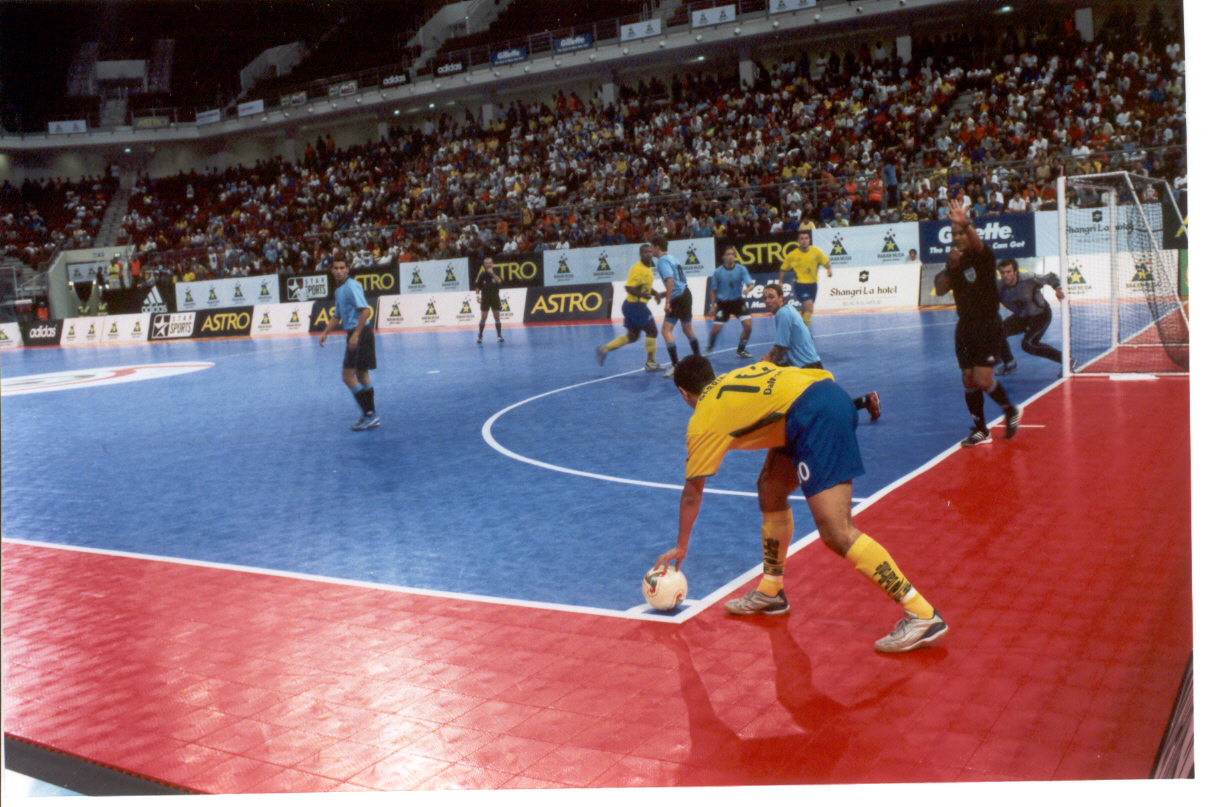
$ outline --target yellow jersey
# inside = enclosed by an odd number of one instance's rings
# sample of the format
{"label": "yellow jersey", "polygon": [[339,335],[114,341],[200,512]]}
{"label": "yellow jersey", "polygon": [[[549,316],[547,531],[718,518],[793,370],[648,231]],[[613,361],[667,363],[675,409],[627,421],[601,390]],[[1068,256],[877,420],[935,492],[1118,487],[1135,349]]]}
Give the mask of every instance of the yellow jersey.
{"label": "yellow jersey", "polygon": [[818,283],[818,266],[829,265],[829,260],[823,252],[816,245],[811,245],[805,252],[798,248],[786,254],[780,270],[787,272],[790,271],[794,272],[798,283]]}
{"label": "yellow jersey", "polygon": [[643,297],[636,297],[631,293],[627,293],[626,298],[628,302],[644,303],[652,296],[653,274],[653,267],[647,266],[639,260],[631,268],[625,284],[626,287],[635,287],[641,290]]}
{"label": "yellow jersey", "polygon": [[824,370],[780,367],[764,361],[720,375],[703,390],[687,428],[686,480],[715,475],[725,454],[732,449],[751,450],[785,446],[784,417],[791,406],[810,385],[821,380],[833,380],[832,374]]}

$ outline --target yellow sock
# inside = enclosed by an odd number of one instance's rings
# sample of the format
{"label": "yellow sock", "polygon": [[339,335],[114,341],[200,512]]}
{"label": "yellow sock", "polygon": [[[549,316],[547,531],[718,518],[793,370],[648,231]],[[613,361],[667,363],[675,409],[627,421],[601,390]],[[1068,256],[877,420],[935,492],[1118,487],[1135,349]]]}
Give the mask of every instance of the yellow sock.
{"label": "yellow sock", "polygon": [[604,352],[610,352],[624,346],[629,343],[628,336],[626,335],[621,335],[604,346]]}
{"label": "yellow sock", "polygon": [[764,561],[764,575],[758,587],[759,592],[769,596],[775,596],[783,590],[784,567],[788,551],[793,535],[793,521],[791,509],[777,512],[762,512],[763,522],[761,532]]}
{"label": "yellow sock", "polygon": [[934,608],[910,584],[887,551],[868,535],[862,533],[848,551],[846,557],[862,575],[869,579],[893,599],[919,617],[927,620],[934,615]]}
{"label": "yellow sock", "polygon": [[645,339],[645,348],[648,363],[654,363],[656,359],[657,343],[657,338],[647,336]]}
{"label": "yellow sock", "polygon": [[803,310],[801,313],[802,318],[807,327],[809,327],[811,322],[812,316],[812,312]]}

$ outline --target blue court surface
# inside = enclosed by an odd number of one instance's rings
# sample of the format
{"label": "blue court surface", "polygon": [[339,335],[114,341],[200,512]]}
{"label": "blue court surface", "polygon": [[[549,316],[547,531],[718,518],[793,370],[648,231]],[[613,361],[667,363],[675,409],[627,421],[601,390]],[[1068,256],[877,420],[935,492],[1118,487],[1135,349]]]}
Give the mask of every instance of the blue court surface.
{"label": "blue court surface", "polygon": [[[0,360],[3,382],[3,536],[9,538],[463,595],[621,614],[641,606],[641,576],[675,540],[689,410],[669,379],[644,371],[641,342],[612,353],[602,368],[593,349],[623,331],[618,324],[509,328],[501,345],[489,325],[482,346],[469,330],[378,334],[378,370],[372,374],[381,429],[350,431],[360,412],[339,378],[342,338],[321,349],[315,337],[8,351]],[[815,315],[813,332],[825,365],[852,396],[878,390],[885,414],[874,424],[863,411],[858,432],[867,474],[854,482],[857,505],[953,448],[970,425],[953,350],[953,310]],[[705,599],[761,564],[755,482],[763,452],[732,452],[709,484],[684,570],[690,581],[689,600]],[[15,394],[23,377],[120,367],[194,364],[185,372],[126,383],[67,385],[30,394]],[[1024,402],[1057,381],[1058,365],[1017,351],[1020,371],[1004,380],[1014,402]],[[738,324],[729,323],[712,357],[719,374],[747,363],[734,355]],[[772,319],[756,318],[750,351],[760,357],[773,341]],[[815,529],[799,493],[793,507],[799,539]],[[709,322],[696,321],[697,335],[704,343]],[[676,331],[681,355],[688,353],[687,340]],[[1061,333],[1056,319],[1047,341]],[[660,338],[658,361],[668,360]]]}

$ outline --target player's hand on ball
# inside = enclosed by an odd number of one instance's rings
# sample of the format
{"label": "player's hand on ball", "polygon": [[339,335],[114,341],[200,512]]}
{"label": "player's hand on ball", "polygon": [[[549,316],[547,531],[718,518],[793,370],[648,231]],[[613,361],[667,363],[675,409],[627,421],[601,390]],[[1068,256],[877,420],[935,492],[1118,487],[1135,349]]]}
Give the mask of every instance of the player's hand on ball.
{"label": "player's hand on ball", "polygon": [[677,571],[687,551],[680,551],[678,547],[662,554],[658,559],[654,565],[655,569],[665,568],[674,560],[674,565]]}

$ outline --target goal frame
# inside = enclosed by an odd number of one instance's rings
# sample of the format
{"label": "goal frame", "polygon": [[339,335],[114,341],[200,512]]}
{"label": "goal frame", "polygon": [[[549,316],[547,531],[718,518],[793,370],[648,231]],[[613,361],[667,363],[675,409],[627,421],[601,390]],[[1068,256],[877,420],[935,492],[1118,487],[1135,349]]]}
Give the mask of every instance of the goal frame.
{"label": "goal frame", "polygon": [[[1110,234],[1108,249],[1111,276],[1110,299],[1111,333],[1112,343],[1108,352],[1120,348],[1119,295],[1119,270],[1117,227],[1118,206],[1114,186],[1105,183],[1100,188],[1111,193],[1106,207]],[[1126,185],[1134,199],[1141,199],[1133,180],[1134,176],[1149,185],[1160,185],[1171,208],[1181,221],[1183,216],[1172,190],[1166,180],[1146,177],[1123,171],[1076,175],[1072,178],[1077,185],[1095,186],[1097,180]],[[1057,178],[1059,274],[1061,287],[1068,289],[1069,258],[1068,247],[1067,177],[1063,174]],[[1062,377],[1071,377],[1074,373],[1071,361],[1072,334],[1071,325],[1071,295],[1067,293],[1061,301],[1062,323]],[[1161,251],[1161,237],[1155,235],[1146,216],[1139,216],[1155,251]],[[1080,372],[1079,375],[1096,376],[1119,375],[1111,372]],[[1179,315],[1187,325],[1186,309],[1179,305]],[[1162,374],[1166,375],[1189,375],[1189,371]],[[1175,276],[1174,281],[1177,296],[1179,278]]]}

